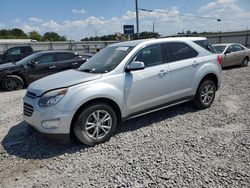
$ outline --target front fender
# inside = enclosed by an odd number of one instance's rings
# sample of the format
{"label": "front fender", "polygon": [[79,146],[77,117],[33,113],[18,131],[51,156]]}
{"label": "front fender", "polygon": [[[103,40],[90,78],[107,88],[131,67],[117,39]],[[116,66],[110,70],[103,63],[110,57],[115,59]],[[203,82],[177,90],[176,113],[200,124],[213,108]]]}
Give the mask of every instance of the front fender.
{"label": "front fender", "polygon": [[69,88],[67,93],[63,99],[58,104],[58,109],[59,107],[61,111],[76,111],[83,105],[89,101],[94,100],[92,99],[104,98],[109,99],[116,103],[119,107],[123,118],[126,114],[126,107],[124,99],[123,88],[118,88],[119,86],[118,87],[108,83],[104,83],[100,82],[101,83],[97,83],[85,86],[78,86],[80,85],[74,86]]}

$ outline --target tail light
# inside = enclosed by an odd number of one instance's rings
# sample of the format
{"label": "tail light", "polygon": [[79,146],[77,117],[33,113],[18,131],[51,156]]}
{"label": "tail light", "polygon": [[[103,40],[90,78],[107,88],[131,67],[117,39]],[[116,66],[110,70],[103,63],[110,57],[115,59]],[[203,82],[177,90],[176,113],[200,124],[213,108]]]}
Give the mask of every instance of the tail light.
{"label": "tail light", "polygon": [[223,61],[223,59],[221,55],[218,55],[217,58],[218,63],[221,65],[222,65]]}

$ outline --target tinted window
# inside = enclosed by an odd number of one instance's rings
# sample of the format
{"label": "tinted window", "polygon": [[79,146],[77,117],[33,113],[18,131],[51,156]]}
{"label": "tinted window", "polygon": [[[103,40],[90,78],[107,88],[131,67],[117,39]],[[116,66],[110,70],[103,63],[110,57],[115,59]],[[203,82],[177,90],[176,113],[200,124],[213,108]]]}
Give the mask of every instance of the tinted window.
{"label": "tinted window", "polygon": [[146,68],[147,67],[152,66],[164,63],[164,61],[162,53],[161,45],[160,44],[158,45],[154,45],[146,47],[139,52],[133,59],[133,61],[140,61],[144,63]]}
{"label": "tinted window", "polygon": [[179,61],[177,60],[182,60],[194,57],[195,57],[199,54],[196,51],[186,44],[184,43],[168,43],[167,45],[166,43],[167,52],[168,50],[167,56],[168,62]]}
{"label": "tinted window", "polygon": [[211,46],[207,40],[201,40],[197,41],[192,41],[194,42],[205,49],[213,53],[217,53],[216,49],[212,46]]}
{"label": "tinted window", "polygon": [[36,59],[37,62],[40,63],[50,63],[55,61],[54,56],[54,54],[45,54],[47,55],[43,55]]}
{"label": "tinted window", "polygon": [[234,46],[233,44],[233,50],[234,52],[239,51],[241,51],[245,49],[239,45],[235,44]]}
{"label": "tinted window", "polygon": [[73,53],[58,53],[57,56],[57,61],[61,61],[70,60],[76,57],[77,56]]}
{"label": "tinted window", "polygon": [[11,55],[20,55],[21,53],[21,52],[20,48],[14,48],[16,49],[12,49],[8,51],[8,54]]}

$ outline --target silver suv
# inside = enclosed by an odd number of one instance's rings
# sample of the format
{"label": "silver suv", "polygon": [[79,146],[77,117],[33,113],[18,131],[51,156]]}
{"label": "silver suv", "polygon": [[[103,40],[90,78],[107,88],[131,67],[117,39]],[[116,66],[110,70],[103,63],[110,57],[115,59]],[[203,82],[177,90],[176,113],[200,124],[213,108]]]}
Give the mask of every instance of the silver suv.
{"label": "silver suv", "polygon": [[89,145],[94,145],[106,141],[114,134],[117,127],[122,121],[170,106],[192,100],[198,108],[203,109],[210,107],[214,100],[215,94],[220,84],[220,59],[215,55],[193,42],[193,38],[168,38],[162,39],[139,40],[119,43],[109,46],[99,52],[91,58],[77,70],[70,70],[52,75],[39,80],[30,85],[24,98],[24,120],[38,132],[56,139],[69,139],[70,135],[74,135],[83,143]]}

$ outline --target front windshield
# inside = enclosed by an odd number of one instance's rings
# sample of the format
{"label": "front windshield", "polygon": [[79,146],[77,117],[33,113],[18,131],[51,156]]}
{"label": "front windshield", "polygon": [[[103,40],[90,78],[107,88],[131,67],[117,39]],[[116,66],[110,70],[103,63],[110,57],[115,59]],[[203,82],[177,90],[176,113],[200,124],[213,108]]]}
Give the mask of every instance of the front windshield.
{"label": "front windshield", "polygon": [[78,70],[86,72],[95,73],[106,73],[111,71],[116,67],[119,65],[119,64],[124,58],[132,49],[134,47],[117,46],[115,47],[107,47],[102,50],[96,54],[92,57],[79,68]]}
{"label": "front windshield", "polygon": [[221,46],[213,46],[216,50],[218,53],[223,53],[224,49],[225,51],[226,46],[219,45]]}
{"label": "front windshield", "polygon": [[39,56],[39,54],[35,54],[37,53],[33,54],[29,56],[28,56],[17,62],[14,64],[21,65],[26,65],[32,61]]}

